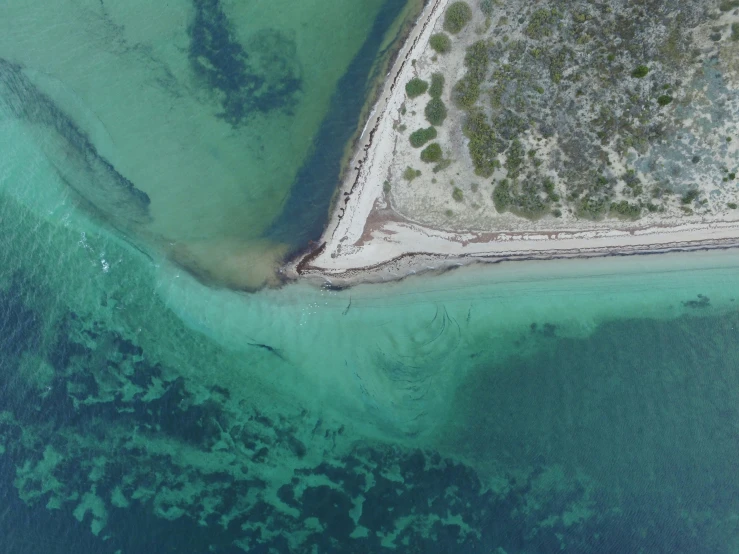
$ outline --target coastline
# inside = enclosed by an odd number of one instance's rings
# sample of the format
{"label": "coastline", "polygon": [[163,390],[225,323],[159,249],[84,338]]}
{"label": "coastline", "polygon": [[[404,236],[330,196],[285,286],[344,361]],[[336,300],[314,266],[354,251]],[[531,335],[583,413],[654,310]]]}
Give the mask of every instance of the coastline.
{"label": "coastline", "polygon": [[489,231],[441,230],[413,221],[394,210],[382,188],[396,149],[397,137],[393,126],[406,99],[403,84],[415,75],[414,61],[423,53],[439,17],[443,14],[449,0],[431,0],[424,8],[414,28],[399,51],[379,98],[372,109],[355,147],[354,154],[342,180],[328,225],[314,247],[289,263],[282,271],[285,276],[340,288],[368,282],[386,282],[421,273],[438,272],[473,263],[498,263],[502,261],[602,257],[739,247],[739,221],[720,218],[697,218],[692,222],[654,221],[628,224],[624,222],[583,222],[583,226],[547,230],[536,224],[533,229]]}
{"label": "coastline", "polygon": [[615,231],[598,236],[586,231],[560,232],[555,235],[571,235],[550,238],[540,233],[523,234],[501,233],[499,240],[475,242],[476,235],[470,234],[462,241],[439,235],[448,233],[415,227],[395,230],[391,227],[384,229],[389,233],[395,233],[394,240],[358,248],[354,254],[329,259],[334,262],[329,268],[325,261],[329,245],[325,243],[302,257],[289,268],[293,276],[321,285],[339,289],[365,283],[376,283],[400,280],[413,275],[439,273],[474,264],[498,264],[502,262],[562,260],[662,254],[668,253],[739,248],[739,223],[730,222],[724,226],[683,226],[687,228],[645,228],[631,232]]}

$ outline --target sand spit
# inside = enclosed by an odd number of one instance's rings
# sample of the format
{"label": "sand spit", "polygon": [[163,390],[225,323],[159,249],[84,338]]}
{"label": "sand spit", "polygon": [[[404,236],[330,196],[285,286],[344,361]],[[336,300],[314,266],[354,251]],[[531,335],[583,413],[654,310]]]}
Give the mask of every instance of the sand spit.
{"label": "sand spit", "polygon": [[431,0],[424,9],[417,23],[400,52],[360,138],[358,147],[341,187],[336,207],[326,230],[314,249],[291,263],[284,271],[288,277],[307,279],[337,287],[344,287],[363,282],[378,282],[401,279],[409,275],[440,271],[473,263],[501,261],[657,253],[680,250],[739,247],[739,224],[733,213],[700,214],[687,218],[666,213],[647,217],[639,221],[607,220],[603,221],[542,219],[523,225],[503,225],[499,228],[441,229],[398,207],[385,187],[397,165],[398,145],[397,123],[407,99],[403,85],[418,73],[418,64],[423,65],[430,35],[439,28],[448,0]]}

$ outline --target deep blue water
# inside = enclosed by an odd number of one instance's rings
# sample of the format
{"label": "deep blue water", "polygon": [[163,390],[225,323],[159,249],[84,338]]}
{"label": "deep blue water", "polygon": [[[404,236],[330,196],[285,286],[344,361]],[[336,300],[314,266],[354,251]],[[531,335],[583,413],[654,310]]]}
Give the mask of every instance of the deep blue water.
{"label": "deep blue water", "polygon": [[[47,271],[31,271],[18,259],[18,271],[5,275],[0,307],[3,318],[0,403],[5,414],[0,427],[5,453],[0,459],[0,485],[4,509],[0,514],[0,546],[5,553],[131,552],[236,553],[238,540],[250,552],[383,552],[382,537],[393,534],[401,552],[735,553],[737,497],[736,460],[739,455],[739,386],[738,311],[710,314],[710,300],[681,300],[690,312],[675,320],[625,318],[603,323],[588,338],[560,338],[555,325],[535,325],[519,340],[538,344],[500,363],[475,366],[454,402],[460,414],[440,438],[440,450],[359,439],[343,454],[327,452],[321,461],[309,462],[311,450],[341,439],[345,430],[278,404],[270,412],[246,403],[233,414],[229,389],[211,384],[207,401],[195,399],[204,392],[187,367],[167,367],[158,361],[162,353],[144,350],[133,331],[104,323],[104,299],[99,315],[43,307],[56,296]],[[216,460],[224,431],[245,453],[224,469],[181,463],[181,448]],[[105,503],[106,523],[98,538],[91,535],[92,513],[77,521],[73,515],[80,496],[91,490]],[[268,484],[258,475],[261,468],[276,462],[292,468],[292,477],[277,492],[281,507],[267,501]],[[156,496],[193,486],[196,492],[173,522],[162,517]],[[20,487],[34,499],[26,503],[18,499],[20,467],[41,467],[48,448],[63,454],[50,472],[41,471]],[[28,380],[19,363],[29,354],[39,355],[54,369],[45,386]],[[494,460],[500,467],[492,489],[473,467],[448,458],[451,451],[481,467]],[[174,323],[160,332],[193,341],[193,333]],[[123,509],[108,501],[119,487],[131,503]],[[199,366],[214,358],[219,348],[211,344],[194,363]],[[124,394],[131,387],[160,391],[156,396]],[[22,252],[23,243],[4,251],[6,263]],[[91,478],[96,459],[105,459],[104,473]],[[153,497],[134,500],[136,488],[152,490]],[[46,509],[47,501],[67,497],[59,509]],[[361,499],[361,514],[354,523],[355,500]],[[426,523],[397,528],[407,518]],[[217,501],[198,516],[209,496]],[[138,446],[131,443],[133,435],[147,438]],[[321,436],[307,444],[305,436]]]}

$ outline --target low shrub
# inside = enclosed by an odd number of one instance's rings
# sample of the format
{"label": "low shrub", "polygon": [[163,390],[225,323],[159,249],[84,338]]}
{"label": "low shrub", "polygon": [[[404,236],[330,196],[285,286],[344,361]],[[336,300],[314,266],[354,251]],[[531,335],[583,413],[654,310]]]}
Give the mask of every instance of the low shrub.
{"label": "low shrub", "polygon": [[[435,166],[434,166],[432,171],[435,173],[442,171],[450,166],[452,162],[452,160],[448,158],[440,160]],[[435,179],[432,181],[435,182]]]}
{"label": "low shrub", "polygon": [[492,126],[488,124],[484,113],[475,110],[473,113],[469,114],[464,123],[463,132],[469,138],[468,149],[475,168],[475,173],[483,177],[488,177],[492,175],[497,164],[498,144],[495,131]]}
{"label": "low shrub", "polygon": [[415,131],[409,137],[411,145],[415,148],[419,148],[429,141],[435,139],[437,136],[437,130],[433,127],[426,128],[422,128]]}
{"label": "low shrub", "polygon": [[428,82],[423,80],[419,78],[412,78],[406,85],[406,93],[408,97],[413,98],[419,96],[423,94],[428,90],[429,86]]}
{"label": "low shrub", "polygon": [[464,61],[465,66],[467,67],[468,73],[476,82],[484,82],[490,60],[488,44],[485,41],[481,40],[474,43],[467,48]]}
{"label": "low shrub", "polygon": [[442,151],[440,145],[437,143],[432,143],[422,150],[420,156],[421,160],[426,163],[432,163],[440,161],[442,157]]}
{"label": "low shrub", "polygon": [[673,101],[673,97],[669,95],[665,94],[658,97],[657,100],[658,104],[663,107],[669,104]]}
{"label": "low shrub", "polygon": [[465,76],[456,83],[452,91],[452,98],[455,103],[460,109],[469,110],[476,104],[480,94],[480,85],[485,79],[489,62],[489,55],[488,46],[485,41],[478,41],[467,48],[464,62],[467,69]]}
{"label": "low shrub", "polygon": [[560,18],[560,14],[556,8],[549,9],[541,8],[533,12],[524,33],[529,37],[534,39],[538,39],[542,37],[547,37],[551,35],[556,21]]}
{"label": "low shrub", "polygon": [[431,85],[429,89],[429,95],[433,98],[440,98],[443,92],[445,81],[444,76],[440,73],[436,73],[432,74],[431,79]]}
{"label": "low shrub", "polygon": [[469,5],[463,1],[455,1],[447,9],[444,18],[444,30],[452,34],[456,34],[460,32],[472,18],[472,11]]}
{"label": "low shrub", "polygon": [[480,93],[480,88],[478,83],[467,75],[456,83],[452,90],[452,99],[455,105],[461,109],[468,110],[472,108],[478,100]]}
{"label": "low shrub", "polygon": [[696,189],[691,189],[684,194],[681,198],[681,204],[690,204],[699,197],[700,191]]}
{"label": "low shrub", "polygon": [[518,139],[514,139],[511,144],[507,154],[505,166],[508,171],[508,176],[511,178],[516,178],[520,172],[524,162],[525,150],[522,144]]}
{"label": "low shrub", "polygon": [[541,195],[543,188],[541,183],[535,180],[527,181],[521,184],[515,181],[510,181],[507,179],[503,179],[496,186],[493,193],[493,199],[496,210],[500,213],[508,211],[519,216],[534,220],[546,215],[549,211],[549,207],[550,201],[542,199]]}
{"label": "low shrub", "polygon": [[636,219],[640,217],[641,213],[641,207],[636,204],[632,204],[625,200],[621,200],[623,201],[610,203],[610,211],[611,215],[624,219]]}
{"label": "low shrub", "polygon": [[594,220],[602,219],[605,215],[608,207],[607,198],[593,196],[587,195],[581,199],[577,207],[577,212],[578,216],[589,219]]}
{"label": "low shrub", "polygon": [[418,177],[421,175],[421,171],[408,166],[405,170],[403,174],[403,178],[409,182]]}
{"label": "low shrub", "polygon": [[511,193],[509,181],[506,179],[502,179],[496,186],[493,193],[493,199],[495,208],[497,212],[502,213],[506,212],[509,208],[513,201],[512,193]]}
{"label": "low shrub", "polygon": [[462,202],[463,200],[463,192],[460,188],[456,187],[454,187],[452,194],[453,199],[458,202]]}
{"label": "low shrub", "polygon": [[440,98],[432,98],[428,103],[425,109],[425,117],[432,125],[437,126],[442,125],[447,115],[447,110],[445,105]]}
{"label": "low shrub", "polygon": [[649,72],[649,68],[645,65],[638,65],[632,72],[632,77],[637,78],[642,78],[646,76]]}
{"label": "low shrub", "polygon": [[432,49],[438,53],[445,54],[451,51],[451,47],[452,45],[450,37],[444,33],[436,33],[431,36],[429,40],[429,44]]}

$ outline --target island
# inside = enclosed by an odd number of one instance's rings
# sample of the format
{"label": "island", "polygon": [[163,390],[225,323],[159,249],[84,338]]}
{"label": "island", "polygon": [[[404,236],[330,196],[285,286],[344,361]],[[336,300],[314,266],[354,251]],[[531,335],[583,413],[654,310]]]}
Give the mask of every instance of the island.
{"label": "island", "polygon": [[384,281],[474,263],[507,260],[616,255],[739,246],[739,1],[678,0],[539,2],[484,0],[429,0],[400,51],[343,173],[328,225],[319,241],[283,269],[283,274],[341,287],[364,281]]}

